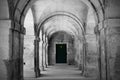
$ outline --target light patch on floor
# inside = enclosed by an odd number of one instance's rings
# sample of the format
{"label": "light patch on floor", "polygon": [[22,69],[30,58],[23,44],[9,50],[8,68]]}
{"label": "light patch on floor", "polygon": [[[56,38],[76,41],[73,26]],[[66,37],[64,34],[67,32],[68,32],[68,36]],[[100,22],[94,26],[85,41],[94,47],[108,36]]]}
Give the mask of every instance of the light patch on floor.
{"label": "light patch on floor", "polygon": [[44,70],[46,71],[41,71],[41,77],[37,78],[35,78],[32,76],[33,77],[29,76],[32,75],[28,72],[29,77],[28,75],[25,79],[26,80],[94,80],[96,79],[85,78],[85,77],[81,75],[81,71],[79,70],[77,70],[79,69],[74,66],[65,64],[57,64],[54,66],[47,66],[49,67]]}

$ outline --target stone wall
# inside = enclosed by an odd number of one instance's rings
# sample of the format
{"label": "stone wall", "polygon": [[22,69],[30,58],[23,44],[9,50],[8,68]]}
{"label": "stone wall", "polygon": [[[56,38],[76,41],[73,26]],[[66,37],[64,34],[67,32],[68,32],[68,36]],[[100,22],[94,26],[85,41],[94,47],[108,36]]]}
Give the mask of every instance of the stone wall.
{"label": "stone wall", "polygon": [[74,59],[75,53],[76,55],[74,48],[73,40],[71,36],[62,32],[60,32],[56,34],[51,38],[48,49],[49,49],[49,54],[48,52],[49,60],[49,64],[56,64],[56,59],[55,61],[56,54],[55,50],[56,52],[55,48],[56,50],[56,46],[54,45],[59,44],[66,44],[67,46],[67,63],[70,64],[75,64]]}
{"label": "stone wall", "polygon": [[34,41],[35,37],[33,36],[28,36],[28,35],[24,37],[24,52],[23,57],[24,61],[25,65],[24,63],[24,67],[25,71],[27,68],[29,70],[30,69],[34,69]]}

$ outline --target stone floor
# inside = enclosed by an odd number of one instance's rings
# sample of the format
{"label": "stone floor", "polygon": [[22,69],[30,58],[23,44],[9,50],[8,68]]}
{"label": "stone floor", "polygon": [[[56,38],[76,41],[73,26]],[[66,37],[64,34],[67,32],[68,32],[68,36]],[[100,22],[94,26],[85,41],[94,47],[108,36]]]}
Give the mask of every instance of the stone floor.
{"label": "stone floor", "polygon": [[46,71],[41,71],[41,77],[37,78],[34,78],[34,76],[35,76],[33,71],[32,70],[30,71],[25,71],[25,80],[96,80],[94,79],[86,78],[81,75],[81,71],[79,70],[75,67],[70,65],[64,64],[57,64],[54,66],[47,66],[49,67],[44,70]]}

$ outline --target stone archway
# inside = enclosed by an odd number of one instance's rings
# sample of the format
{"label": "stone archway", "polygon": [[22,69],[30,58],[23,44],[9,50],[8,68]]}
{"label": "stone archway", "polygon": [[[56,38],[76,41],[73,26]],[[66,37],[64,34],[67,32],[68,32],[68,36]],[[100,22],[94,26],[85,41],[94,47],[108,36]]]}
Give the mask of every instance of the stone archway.
{"label": "stone archway", "polygon": [[[3,69],[3,71],[0,71],[2,75],[0,77],[2,80],[23,80],[23,54],[24,36],[26,31],[24,25],[23,26],[24,22],[25,15],[30,7],[31,7],[30,2],[33,2],[29,0],[27,0],[29,1],[25,0],[25,4],[22,0],[21,1],[19,0],[14,3],[15,2],[8,0],[10,1],[4,0],[0,0],[1,6],[0,11],[5,13],[1,13],[3,14],[1,15],[0,20],[2,20],[2,22],[0,23],[2,26],[1,28],[0,26],[1,34],[6,34],[4,35],[3,36],[4,38],[0,41],[2,41],[1,44],[5,46],[4,49],[5,49],[6,46],[6,50],[2,53],[5,54],[1,57],[5,56],[5,57],[0,59],[0,61],[3,61],[4,60],[1,65],[4,65],[2,66],[0,66],[1,70]],[[39,42],[37,37],[35,40],[35,44]],[[35,53],[36,51],[36,45],[35,47]],[[0,35],[1,38],[2,36],[3,35]],[[19,6],[24,5],[21,7]],[[1,18],[1,17],[5,17],[3,18]],[[5,45],[4,44],[5,41]],[[4,66],[4,68],[2,67]]]}
{"label": "stone archway", "polygon": [[[7,33],[6,37],[7,39],[6,38],[7,42],[6,40],[7,44],[7,51],[8,51],[7,53],[4,49],[4,52],[2,52],[7,54],[7,58],[6,57],[5,57],[5,62],[7,66],[8,72],[6,72],[7,70],[5,69],[5,74],[8,73],[8,75],[6,75],[9,79],[14,80],[22,80],[23,78],[23,43],[25,31],[25,29],[23,25],[25,15],[27,11],[30,6],[30,3],[33,3],[29,0],[25,0],[25,2],[24,2],[21,0],[19,1],[17,1],[13,3],[13,1],[9,1],[10,5],[9,3],[9,8],[7,5],[7,9],[8,7],[10,11],[11,12],[4,12],[9,14],[10,13],[10,20],[5,21],[5,23],[9,23],[8,24],[7,26],[10,28],[5,29]],[[38,43],[38,37],[36,37],[35,43]],[[8,2],[5,0],[6,4]],[[4,19],[9,19],[8,17]],[[21,8],[20,5],[23,5]],[[5,4],[4,6],[6,6]],[[10,29],[10,33],[9,31]],[[8,59],[7,61],[6,59],[7,59]]]}
{"label": "stone archway", "polygon": [[[0,64],[3,66],[0,66],[1,71],[2,69],[1,74],[3,71],[3,76],[0,77],[3,77],[5,80],[7,77],[12,80],[16,80],[23,79],[22,72],[22,67],[23,41],[24,38],[23,37],[25,32],[25,28],[23,27],[24,17],[26,13],[28,8],[30,7],[30,3],[35,2],[32,0],[21,0],[15,1],[13,4],[13,1],[9,0],[10,4],[9,7],[7,3],[9,1],[5,0],[0,0],[2,5],[0,5],[1,6],[0,9],[2,13],[2,16],[0,16],[1,20],[0,20],[1,22],[0,23],[2,26],[0,30],[1,43],[0,44],[2,45],[1,47],[1,51],[2,57],[0,57]],[[104,66],[101,66],[103,70],[102,76],[105,79],[114,79],[114,77],[119,80],[119,76],[118,71],[119,73],[119,67],[116,67],[119,65],[119,61],[118,63],[119,57],[115,55],[119,55],[119,37],[119,30],[118,32],[119,26],[118,28],[119,24],[119,1],[118,0],[112,1],[114,0],[106,1],[108,0],[103,1],[103,5],[102,2],[101,4],[102,0],[98,0],[92,1],[94,0],[89,0],[95,11],[99,17],[99,19],[100,19],[97,27],[96,27],[99,32],[100,32],[100,36],[99,38],[101,43],[99,45],[101,44],[100,52],[102,57],[106,55],[107,56],[102,59],[104,60],[100,59]],[[106,8],[104,14],[109,15],[104,18],[99,16],[103,15],[102,12],[103,14],[102,10],[104,10],[104,5]],[[14,74],[17,72],[14,72],[13,68],[10,68],[14,66],[15,68],[17,65],[17,71],[21,73]],[[115,43],[116,44],[118,44],[111,47],[111,45]],[[7,70],[5,65],[6,63],[6,65],[10,65],[12,66],[8,66],[7,68]],[[17,77],[13,79],[14,76],[17,75]],[[108,70],[105,72],[104,74],[104,70]],[[112,48],[114,47],[115,49],[113,50]],[[111,64],[110,61],[113,61]],[[115,66],[110,66],[110,65],[114,65]],[[4,60],[5,62],[5,64],[4,65]],[[113,7],[108,7],[111,6]],[[9,8],[10,10],[7,9]],[[20,63],[22,64],[17,64]],[[10,69],[10,74],[9,72]],[[6,74],[9,73],[8,75]],[[118,7],[116,7],[117,5]],[[114,25],[114,29],[113,27]],[[116,34],[117,32],[117,36]],[[100,56],[99,58],[101,58]],[[21,69],[20,67],[21,65]],[[20,6],[21,5],[23,6]],[[99,5],[101,6],[98,6]],[[117,13],[114,13],[115,12]],[[105,38],[102,38],[103,37]],[[109,44],[110,43],[112,44]],[[111,54],[108,54],[109,53]]]}

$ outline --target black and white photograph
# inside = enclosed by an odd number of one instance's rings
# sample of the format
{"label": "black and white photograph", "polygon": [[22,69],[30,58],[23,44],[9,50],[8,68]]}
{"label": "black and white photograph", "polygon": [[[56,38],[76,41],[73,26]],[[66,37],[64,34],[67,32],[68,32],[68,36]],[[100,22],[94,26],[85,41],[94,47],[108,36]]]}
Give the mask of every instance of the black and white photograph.
{"label": "black and white photograph", "polygon": [[120,0],[0,0],[0,80],[120,80]]}

